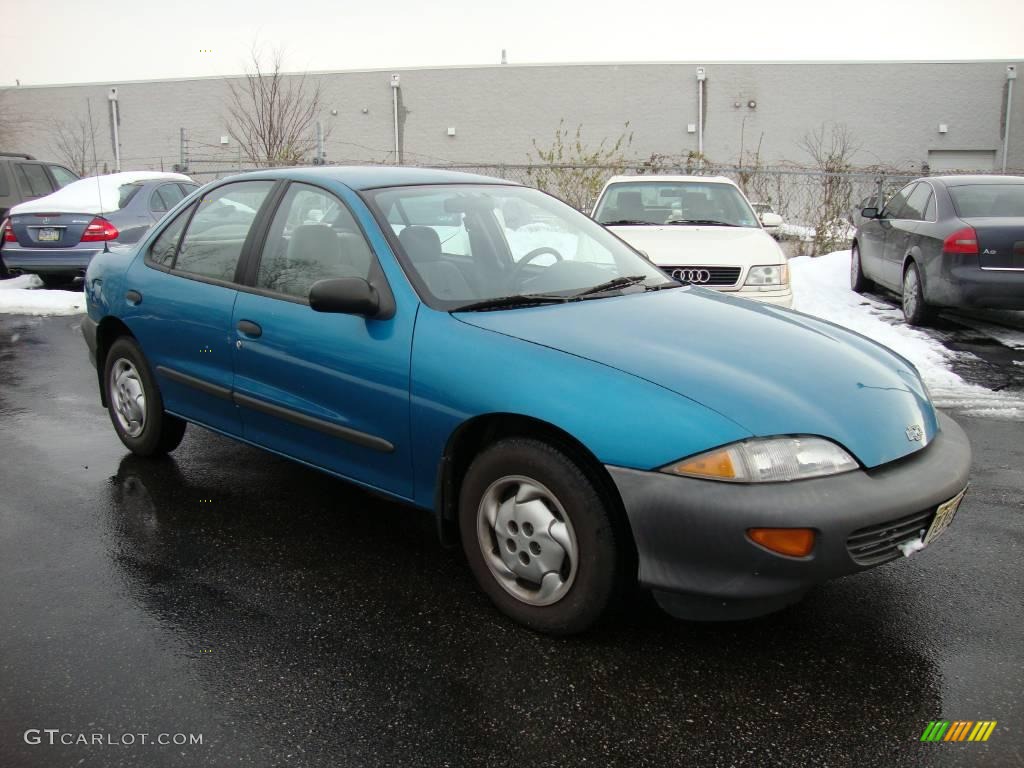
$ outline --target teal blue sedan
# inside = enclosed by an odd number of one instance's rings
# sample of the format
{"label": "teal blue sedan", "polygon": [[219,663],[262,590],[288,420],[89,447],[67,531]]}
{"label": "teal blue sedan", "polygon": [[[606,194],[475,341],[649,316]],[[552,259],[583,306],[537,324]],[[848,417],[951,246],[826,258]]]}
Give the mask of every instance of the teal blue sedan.
{"label": "teal blue sedan", "polygon": [[880,565],[929,546],[951,523],[968,482],[971,449],[960,427],[935,409],[914,365],[868,338],[797,312],[679,284],[606,229],[549,195],[498,179],[436,170],[362,167],[270,170],[213,182],[182,201],[135,246],[97,254],[86,273],[87,318],[82,327],[115,433],[131,452],[155,457],[176,449],[190,423],[253,444],[433,514],[441,541],[461,546],[477,582],[501,612],[530,628],[554,634],[579,633],[610,614],[638,587],[651,590],[663,609],[688,620],[746,618],[780,609],[825,580]]}

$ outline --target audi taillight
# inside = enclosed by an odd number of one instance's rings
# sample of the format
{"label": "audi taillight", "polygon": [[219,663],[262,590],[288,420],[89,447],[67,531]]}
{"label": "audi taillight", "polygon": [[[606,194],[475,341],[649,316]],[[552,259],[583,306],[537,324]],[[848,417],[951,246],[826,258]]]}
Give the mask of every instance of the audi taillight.
{"label": "audi taillight", "polygon": [[979,252],[977,234],[973,227],[966,227],[952,233],[944,240],[943,247],[943,252],[948,253],[970,255],[977,255]]}
{"label": "audi taillight", "polygon": [[95,217],[86,228],[80,241],[84,242],[107,241],[115,240],[119,235],[119,231],[112,223],[105,219],[100,217]]}
{"label": "audi taillight", "polygon": [[5,219],[3,225],[3,242],[17,242],[17,239],[13,230],[13,227],[9,219]]}

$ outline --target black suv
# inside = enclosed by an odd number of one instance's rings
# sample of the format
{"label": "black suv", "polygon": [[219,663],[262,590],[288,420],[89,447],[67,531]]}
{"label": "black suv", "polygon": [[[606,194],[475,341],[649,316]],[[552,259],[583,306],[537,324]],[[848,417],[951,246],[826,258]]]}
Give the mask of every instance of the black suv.
{"label": "black suv", "polygon": [[61,165],[37,160],[32,155],[0,152],[0,220],[4,217],[10,208],[19,203],[47,195],[79,179],[78,175]]}
{"label": "black suv", "polygon": [[[79,179],[78,175],[61,165],[36,160],[33,156],[26,154],[0,152],[0,223],[2,223],[9,209],[18,203],[48,195],[70,183]],[[6,271],[0,257],[0,278],[6,277]]]}

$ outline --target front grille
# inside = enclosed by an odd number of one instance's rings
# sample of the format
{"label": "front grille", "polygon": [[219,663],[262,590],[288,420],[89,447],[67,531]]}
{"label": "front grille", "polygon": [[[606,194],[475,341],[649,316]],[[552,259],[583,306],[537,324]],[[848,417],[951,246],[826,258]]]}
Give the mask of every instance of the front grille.
{"label": "front grille", "polygon": [[934,518],[935,508],[931,508],[889,522],[863,528],[853,532],[847,539],[847,549],[854,561],[862,565],[877,565],[902,555],[897,545],[920,536],[922,531],[926,531]]}
{"label": "front grille", "polygon": [[687,284],[702,285],[724,287],[734,286],[738,281],[741,273],[741,267],[699,266],[678,265],[660,267],[678,281]]}

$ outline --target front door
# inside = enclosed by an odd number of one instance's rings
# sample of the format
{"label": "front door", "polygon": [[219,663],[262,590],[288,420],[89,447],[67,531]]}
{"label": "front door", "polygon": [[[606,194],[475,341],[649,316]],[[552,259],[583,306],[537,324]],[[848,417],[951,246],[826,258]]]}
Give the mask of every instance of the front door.
{"label": "front door", "polygon": [[313,185],[291,183],[273,218],[252,281],[257,292],[240,292],[234,307],[232,327],[235,341],[234,400],[240,407],[245,439],[357,481],[408,498],[412,496],[412,469],[409,439],[409,362],[415,313],[398,311],[391,319],[370,319],[360,316],[315,312],[308,304],[309,288],[319,279],[356,276],[369,279],[377,286],[384,280],[375,256],[349,209],[336,195]]}
{"label": "front door", "polygon": [[[870,277],[893,290],[900,290],[901,278],[890,257],[890,247],[893,241],[901,237],[901,231],[896,227],[908,198],[916,185],[913,181],[891,197],[882,210],[876,222],[877,226],[871,228],[873,235],[870,241],[871,259]],[[867,250],[868,245],[866,242],[861,251]]]}

